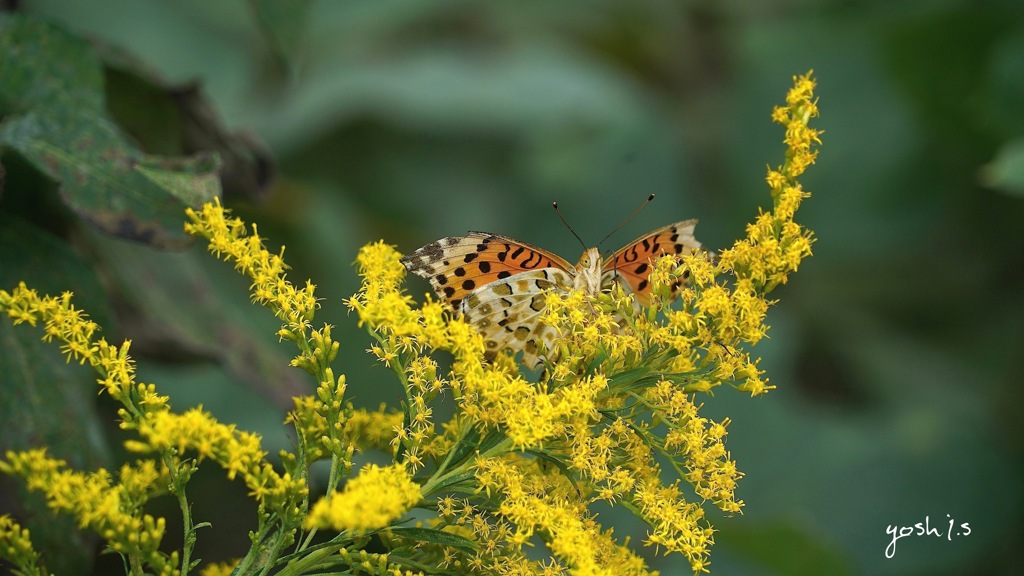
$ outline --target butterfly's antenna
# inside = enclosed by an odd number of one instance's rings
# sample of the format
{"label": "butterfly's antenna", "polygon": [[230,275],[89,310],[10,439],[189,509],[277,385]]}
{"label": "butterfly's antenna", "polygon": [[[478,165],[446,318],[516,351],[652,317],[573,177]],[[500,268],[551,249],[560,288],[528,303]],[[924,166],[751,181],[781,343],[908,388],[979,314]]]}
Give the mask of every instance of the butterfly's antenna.
{"label": "butterfly's antenna", "polygon": [[567,222],[560,211],[558,207],[557,201],[553,201],[552,205],[559,217],[562,222],[576,238],[581,244],[585,250],[588,249],[586,245],[578,235]]}
{"label": "butterfly's antenna", "polygon": [[655,198],[655,194],[652,193],[635,211],[632,215],[631,215],[616,228],[602,239],[598,245],[599,246],[606,240],[620,230],[635,217]]}

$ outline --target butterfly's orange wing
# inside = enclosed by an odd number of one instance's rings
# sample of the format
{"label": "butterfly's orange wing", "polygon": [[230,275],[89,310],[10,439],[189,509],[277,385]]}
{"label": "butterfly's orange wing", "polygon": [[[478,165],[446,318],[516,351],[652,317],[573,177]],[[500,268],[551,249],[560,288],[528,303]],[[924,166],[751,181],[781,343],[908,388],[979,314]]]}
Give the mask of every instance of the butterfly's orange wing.
{"label": "butterfly's orange wing", "polygon": [[[632,290],[639,304],[646,305],[650,304],[651,292],[649,277],[653,260],[663,255],[680,255],[700,250],[701,244],[694,236],[694,230],[698,220],[692,219],[671,224],[647,234],[630,243],[607,258],[603,264],[602,285],[615,280],[623,282]],[[673,295],[678,289],[681,282],[677,281],[672,287]]]}
{"label": "butterfly's orange wing", "polygon": [[524,272],[553,268],[571,274],[573,267],[566,261],[558,256],[536,246],[504,236],[481,232],[470,232],[465,236],[444,238],[422,247],[402,259],[402,263],[410,271],[428,280],[436,293],[459,312],[466,296],[479,288]]}

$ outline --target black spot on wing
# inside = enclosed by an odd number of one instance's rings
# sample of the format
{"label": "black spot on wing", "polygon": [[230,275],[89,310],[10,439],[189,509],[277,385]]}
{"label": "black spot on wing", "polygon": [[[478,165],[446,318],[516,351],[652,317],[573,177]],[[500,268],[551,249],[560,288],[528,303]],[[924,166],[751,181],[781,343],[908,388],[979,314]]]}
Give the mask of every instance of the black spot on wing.
{"label": "black spot on wing", "polygon": [[531,298],[530,307],[533,311],[539,312],[544,309],[545,302],[545,298],[541,295],[536,295]]}
{"label": "black spot on wing", "polygon": [[542,257],[538,252],[530,251],[529,257],[522,263],[522,267],[528,269],[533,269],[538,267],[542,262]]}

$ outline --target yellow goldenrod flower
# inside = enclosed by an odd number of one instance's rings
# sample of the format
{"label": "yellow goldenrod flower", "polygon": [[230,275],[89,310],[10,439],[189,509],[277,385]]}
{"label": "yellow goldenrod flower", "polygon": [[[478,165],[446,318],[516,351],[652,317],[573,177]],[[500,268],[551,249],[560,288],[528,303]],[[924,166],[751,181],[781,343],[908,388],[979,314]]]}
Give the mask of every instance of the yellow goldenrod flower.
{"label": "yellow goldenrod flower", "polygon": [[[70,292],[57,297],[40,296],[22,283],[11,292],[0,290],[0,312],[6,312],[17,323],[44,324],[44,340],[59,340],[68,358],[90,363],[99,375],[98,384],[124,407],[119,410],[122,429],[138,431],[142,440],[129,440],[124,444],[135,452],[162,454],[172,466],[191,450],[201,459],[210,458],[226,469],[230,477],[240,473],[259,502],[283,517],[297,516],[296,506],[305,496],[306,488],[303,481],[277,472],[265,461],[259,437],[219,423],[199,409],[178,415],[171,413],[165,396],[158,395],[153,384],[136,383],[134,365],[128,353],[130,343],[126,341],[120,347],[109,344],[102,338],[92,340],[99,327],[71,303]],[[156,470],[152,463],[142,465],[135,474],[122,474],[120,484],[112,485],[109,473],[101,469],[92,476],[76,476],[69,472],[61,477],[64,481],[51,487],[37,479],[55,473],[64,463],[46,458],[44,452],[9,453],[7,463],[0,463],[0,469],[11,473],[24,472],[29,488],[47,493],[52,508],[74,514],[83,527],[91,527],[111,543],[112,548],[142,554],[148,550],[138,547],[136,534],[148,524],[163,526],[163,520],[144,516],[132,519],[130,515],[109,516],[121,507],[119,503],[140,487],[167,486],[169,482],[152,482],[157,475],[166,479],[167,469]],[[103,505],[98,510],[74,505],[76,490],[89,490],[91,500]],[[173,569],[173,565],[150,553],[147,562],[156,562],[160,571]],[[151,494],[140,494],[131,501],[140,507]],[[157,535],[151,531],[141,538],[151,542]],[[125,523],[122,530],[116,526],[122,519]],[[70,486],[63,492],[54,490]]]}
{"label": "yellow goldenrod flower", "polygon": [[342,491],[324,497],[313,505],[305,522],[306,528],[327,527],[341,531],[351,531],[357,533],[383,528],[406,513],[422,499],[419,485],[414,482],[403,466],[395,465],[383,467],[368,463],[356,476],[349,480]]}
{"label": "yellow goldenrod flower", "polygon": [[151,465],[144,465],[137,469],[127,466],[121,470],[122,482],[117,484],[106,470],[100,469],[95,472],[83,473],[67,470],[65,461],[49,458],[45,448],[18,453],[8,451],[5,461],[0,461],[0,472],[22,476],[31,490],[42,492],[46,496],[48,506],[53,510],[69,513],[76,517],[81,528],[91,529],[105,539],[113,551],[136,557],[162,575],[174,572],[178,561],[176,552],[168,555],[158,551],[165,531],[165,520],[142,512],[142,505],[155,490],[160,490],[161,483],[151,483],[159,476]]}
{"label": "yellow goldenrod flower", "polygon": [[44,576],[48,574],[43,566],[39,555],[33,547],[28,529],[22,528],[7,515],[0,515],[0,559],[8,562],[15,567],[17,573],[27,576]]}

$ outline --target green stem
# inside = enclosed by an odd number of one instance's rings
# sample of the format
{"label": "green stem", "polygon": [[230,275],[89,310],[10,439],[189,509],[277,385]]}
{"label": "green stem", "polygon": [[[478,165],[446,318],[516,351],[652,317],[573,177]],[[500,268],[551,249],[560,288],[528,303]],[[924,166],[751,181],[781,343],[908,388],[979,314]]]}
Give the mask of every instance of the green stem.
{"label": "green stem", "polygon": [[[264,525],[260,526],[259,531],[252,545],[244,558],[239,563],[233,574],[242,575],[249,574],[250,566],[258,555],[266,536],[272,528],[272,524],[268,522]],[[265,522],[261,519],[261,525]]]}
{"label": "green stem", "polygon": [[[473,464],[473,459],[470,459],[446,473],[438,476],[437,472],[422,486],[421,493],[424,498],[431,495],[436,486],[444,483],[444,481],[452,477],[465,473]],[[511,439],[505,438],[490,449],[478,455],[476,459],[486,459],[501,454],[507,453],[512,444]]]}
{"label": "green stem", "polygon": [[145,574],[140,556],[137,554],[129,554],[130,574],[134,576],[142,576]]}
{"label": "green stem", "polygon": [[188,573],[191,559],[191,555],[196,541],[196,535],[192,523],[190,510],[190,506],[184,493],[184,484],[176,490],[178,502],[182,511],[182,515],[184,536],[184,542],[182,550],[181,569],[181,575],[186,576]]}
{"label": "green stem", "polygon": [[275,541],[267,556],[268,560],[259,574],[262,576],[268,574],[274,566],[274,561],[279,555],[285,544],[285,531],[279,531],[276,536]]}
{"label": "green stem", "polygon": [[179,467],[186,464],[182,462],[175,463],[172,455],[164,454],[164,464],[167,468],[171,476],[171,490],[177,499],[182,514],[183,530],[183,541],[180,576],[187,576],[190,568],[191,556],[196,540],[196,535],[191,516],[191,510],[186,494],[186,482],[179,473]]}
{"label": "green stem", "polygon": [[432,479],[446,470],[458,448],[468,432],[472,427],[463,422],[460,425],[458,437],[452,446],[445,458],[431,477]]}

